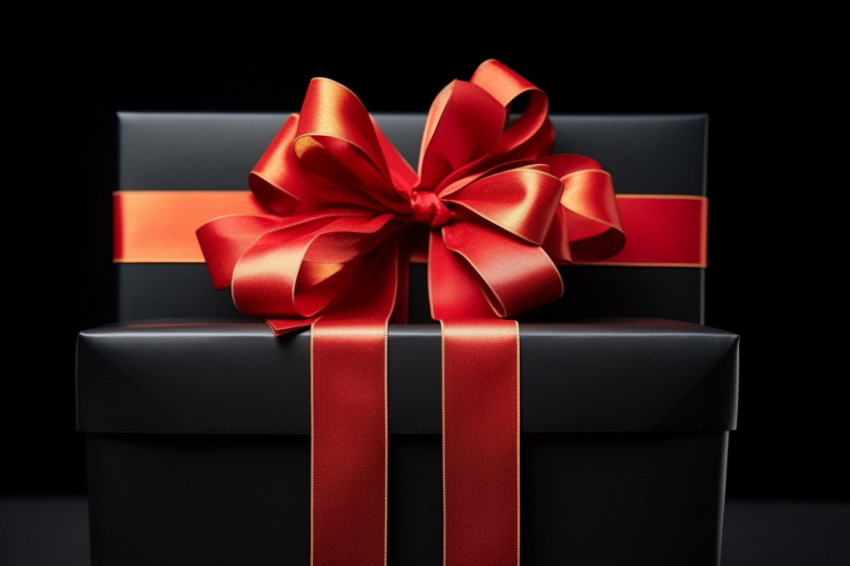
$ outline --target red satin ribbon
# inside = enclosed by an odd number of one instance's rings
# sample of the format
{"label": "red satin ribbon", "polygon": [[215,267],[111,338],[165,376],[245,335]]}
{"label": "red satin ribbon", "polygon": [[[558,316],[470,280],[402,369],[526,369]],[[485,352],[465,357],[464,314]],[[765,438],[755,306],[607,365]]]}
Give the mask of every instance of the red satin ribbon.
{"label": "red satin ribbon", "polygon": [[387,499],[387,455],[386,324],[394,305],[397,282],[392,275],[396,270],[398,238],[393,238],[383,245],[388,249],[370,259],[384,264],[371,266],[378,272],[388,274],[387,278],[373,281],[364,279],[354,283],[346,306],[315,321],[311,330],[311,564],[384,564],[386,559]]}
{"label": "red satin ribbon", "polygon": [[519,336],[516,320],[488,319],[442,322],[444,367],[443,380],[444,555],[446,564],[484,564],[496,566],[519,564],[520,507],[519,368]]}
{"label": "red satin ribbon", "polygon": [[[223,216],[204,224],[196,233],[215,286],[230,286],[235,305],[245,314],[264,317],[277,334],[312,324],[312,564],[384,564],[386,560],[386,321],[403,319],[397,298],[410,249],[419,249],[428,233],[428,273],[432,315],[443,324],[445,564],[517,564],[519,555],[518,332],[515,320],[502,320],[557,299],[564,291],[556,263],[599,261],[621,251],[624,238],[610,177],[592,159],[574,155],[550,155],[554,134],[544,93],[496,60],[483,62],[470,81],[452,81],[436,98],[427,117],[417,172],[410,167],[388,141],[358,98],[343,86],[326,79],[312,80],[300,113],[290,117],[249,176],[249,185],[264,214]],[[516,121],[509,122],[512,101],[524,94],[529,106]]]}

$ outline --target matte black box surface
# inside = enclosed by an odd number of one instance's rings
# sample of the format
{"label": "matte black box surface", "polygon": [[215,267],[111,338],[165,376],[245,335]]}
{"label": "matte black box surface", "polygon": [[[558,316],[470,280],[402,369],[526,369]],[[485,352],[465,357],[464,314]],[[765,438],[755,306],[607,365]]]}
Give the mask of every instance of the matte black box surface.
{"label": "matte black box surface", "polygon": [[[275,339],[264,325],[247,323],[119,324],[81,333],[78,344],[78,427],[87,433],[91,546],[94,564],[309,564],[309,333]],[[521,325],[522,423],[521,452],[522,564],[717,565],[719,556],[728,432],[736,423],[738,336],[693,324],[658,319]],[[422,565],[441,563],[440,327],[427,324],[390,326],[388,361],[389,427],[389,564]]]}

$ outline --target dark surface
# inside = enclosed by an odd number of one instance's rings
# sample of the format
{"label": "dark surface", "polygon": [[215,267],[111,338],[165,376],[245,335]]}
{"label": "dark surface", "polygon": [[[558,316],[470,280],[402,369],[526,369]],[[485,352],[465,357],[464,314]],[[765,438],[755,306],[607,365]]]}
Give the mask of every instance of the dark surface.
{"label": "dark surface", "polygon": [[[277,339],[263,323],[229,323],[175,322],[113,325],[82,332],[78,345],[78,424],[80,431],[107,433],[236,434],[309,434],[309,331]],[[654,319],[619,320],[520,325],[522,432],[675,431],[722,431],[735,429],[738,385],[738,336],[692,323]],[[439,433],[440,425],[441,330],[437,324],[390,325],[387,348],[388,426],[391,434]]]}
{"label": "dark surface", "polygon": [[0,498],[0,564],[7,566],[86,566],[90,564],[88,512],[87,498],[81,496],[17,496]]}
{"label": "dark surface", "polygon": [[[117,117],[119,141],[118,190],[248,190],[247,176],[288,117],[290,113],[192,113],[120,112]],[[710,121],[707,114],[665,114],[628,115],[550,115],[556,134],[552,153],[577,153],[595,159],[613,177],[617,194],[704,194],[707,169],[707,146]],[[383,132],[412,167],[416,167],[426,116],[425,109],[418,111],[412,109],[406,113],[373,112],[376,121]]]}
{"label": "dark surface", "polygon": [[724,526],[722,566],[785,566],[800,565],[823,566],[840,566],[850,563],[850,505],[840,502],[811,501],[733,500],[728,503]]}
{"label": "dark surface", "polygon": [[[755,500],[733,499],[726,502],[722,543],[721,566],[844,566],[850,562],[850,505],[845,503],[801,500]],[[0,564],[15,566],[89,566],[87,500],[80,496],[60,498],[20,497],[0,498]]]}
{"label": "dark surface", "polygon": [[[90,434],[88,443],[89,495],[92,556],[105,565],[227,564],[278,565],[290,558],[294,564],[306,564],[309,552],[309,438],[305,435],[242,435]],[[651,566],[716,566],[720,543],[721,508],[728,432],[656,432],[542,434],[523,434],[521,464],[522,514],[521,529],[523,566],[540,566],[552,563]],[[399,435],[390,435],[388,457],[389,510],[388,548],[395,550],[393,565],[430,566],[440,563],[442,524],[441,440],[439,435]]]}

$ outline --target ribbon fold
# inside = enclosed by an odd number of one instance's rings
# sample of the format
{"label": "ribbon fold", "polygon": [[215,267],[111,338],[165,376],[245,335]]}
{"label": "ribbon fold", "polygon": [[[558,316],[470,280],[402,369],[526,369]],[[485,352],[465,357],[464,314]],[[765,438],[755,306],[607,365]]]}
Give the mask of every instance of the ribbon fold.
{"label": "ribbon fold", "polygon": [[[291,115],[249,175],[249,186],[262,212],[213,218],[196,232],[215,287],[230,287],[235,306],[246,315],[264,317],[276,334],[312,325],[312,424],[311,553],[313,565],[386,563],[386,337],[388,320],[405,321],[406,271],[411,249],[426,252],[432,317],[443,324],[445,564],[517,564],[519,555],[519,343],[514,316],[555,300],[565,291],[556,265],[606,260],[622,249],[625,239],[610,176],[590,157],[550,154],[554,137],[545,94],[499,61],[482,62],[469,81],[454,80],[437,95],[427,117],[416,171],[400,156],[354,93],[330,79],[311,80],[300,113]],[[527,108],[512,120],[512,104],[523,95]]]}

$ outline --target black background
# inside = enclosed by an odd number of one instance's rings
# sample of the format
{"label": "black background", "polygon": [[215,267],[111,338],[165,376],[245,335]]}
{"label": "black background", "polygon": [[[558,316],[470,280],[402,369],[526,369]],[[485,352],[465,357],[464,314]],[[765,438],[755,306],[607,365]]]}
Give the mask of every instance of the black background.
{"label": "black background", "polygon": [[[453,78],[468,79],[482,60],[496,57],[546,91],[552,113],[708,112],[710,225],[706,305],[706,324],[742,335],[739,429],[731,435],[727,491],[730,497],[848,499],[843,458],[846,441],[843,353],[846,327],[837,266],[843,258],[841,241],[833,235],[843,222],[838,193],[847,189],[840,164],[831,160],[829,131],[838,132],[828,76],[817,72],[795,48],[781,43],[752,41],[746,29],[719,29],[696,33],[685,20],[660,29],[641,28],[623,37],[596,23],[580,34],[573,33],[582,18],[549,27],[544,13],[532,27],[525,16],[501,21],[499,31],[475,35],[473,29],[436,24],[427,33],[398,24],[393,32],[354,26],[345,34],[317,29],[310,21],[267,23],[262,31],[236,20],[230,28],[187,40],[179,30],[143,27],[143,33],[124,33],[122,21],[76,30],[55,41],[46,56],[12,63],[7,139],[13,146],[6,163],[7,334],[4,365],[3,493],[84,493],[84,438],[74,430],[74,353],[76,332],[114,320],[113,268],[111,262],[111,192],[115,187],[115,112],[119,110],[297,111],[310,77],[331,77],[355,91],[370,111],[426,111],[437,92]],[[511,25],[530,27],[525,38],[503,30]]]}

